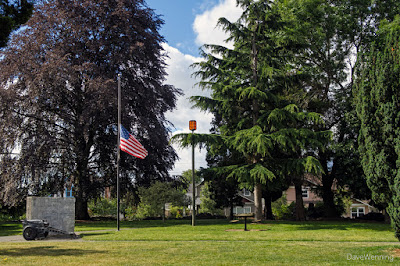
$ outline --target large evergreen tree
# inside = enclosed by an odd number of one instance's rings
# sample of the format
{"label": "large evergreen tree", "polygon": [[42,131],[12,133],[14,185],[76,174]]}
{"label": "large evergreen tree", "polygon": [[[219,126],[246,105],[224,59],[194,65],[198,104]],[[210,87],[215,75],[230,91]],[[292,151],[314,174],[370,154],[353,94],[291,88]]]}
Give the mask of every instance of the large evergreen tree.
{"label": "large evergreen tree", "polygon": [[39,3],[32,17],[23,29],[14,35],[9,44],[1,53],[0,69],[2,73],[0,83],[0,165],[0,197],[2,202],[14,204],[28,194],[53,193],[62,190],[66,181],[75,184],[76,210],[77,219],[87,219],[87,201],[115,182],[117,103],[117,89],[116,78],[118,73],[122,73],[122,123],[149,151],[148,158],[139,161],[123,153],[121,164],[122,187],[135,183],[149,185],[155,180],[169,179],[168,172],[177,156],[168,143],[168,131],[164,114],[175,106],[176,95],[180,91],[169,85],[163,85],[165,78],[164,53],[160,43],[164,40],[158,31],[163,22],[142,0],[77,1],[61,0],[52,0]]}
{"label": "large evergreen tree", "polygon": [[[230,36],[229,40],[234,41],[234,50],[215,45],[205,45],[209,52],[203,54],[206,60],[197,64],[199,70],[195,73],[203,80],[198,84],[205,89],[210,89],[212,98],[200,97],[193,97],[196,106],[213,113],[219,118],[218,133],[210,135],[177,135],[174,139],[180,139],[184,145],[190,145],[192,141],[196,143],[205,142],[211,147],[210,151],[216,151],[224,157],[234,153],[241,157],[234,164],[218,167],[217,171],[228,178],[235,178],[241,183],[254,188],[255,204],[255,220],[263,219],[261,201],[263,184],[285,176],[292,176],[294,180],[302,180],[303,173],[310,172],[318,175],[321,171],[321,164],[312,156],[315,150],[320,148],[330,135],[328,131],[314,132],[312,127],[322,121],[318,114],[305,112],[283,97],[288,87],[295,75],[285,59],[284,50],[275,43],[272,36],[280,26],[278,16],[271,10],[271,4],[267,1],[250,1],[238,0],[238,5],[245,9],[242,16],[237,22],[232,23],[225,19],[220,19],[220,23]],[[299,201],[299,214],[298,219],[305,220],[302,202]]]}
{"label": "large evergreen tree", "polygon": [[361,123],[359,142],[363,168],[367,179],[367,183],[372,192],[373,201],[388,206],[387,210],[392,220],[396,237],[400,239],[400,171],[399,167],[400,155],[400,44],[400,16],[392,22],[384,22],[377,33],[374,43],[370,46],[366,46],[361,55],[357,75],[357,88],[356,93],[357,113]]}

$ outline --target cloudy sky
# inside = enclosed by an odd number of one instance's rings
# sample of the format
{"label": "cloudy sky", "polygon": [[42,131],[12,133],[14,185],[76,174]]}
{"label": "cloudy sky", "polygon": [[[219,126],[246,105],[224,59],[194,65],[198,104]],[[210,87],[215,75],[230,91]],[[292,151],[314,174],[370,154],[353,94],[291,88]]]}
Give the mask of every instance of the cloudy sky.
{"label": "cloudy sky", "polygon": [[[171,84],[178,88],[182,89],[185,95],[179,98],[177,103],[178,107],[175,111],[167,114],[167,118],[175,125],[174,133],[190,132],[188,128],[188,124],[189,120],[197,120],[197,133],[205,133],[209,132],[212,115],[201,111],[197,109],[192,109],[188,97],[195,95],[209,95],[209,92],[200,90],[195,84],[197,81],[191,77],[193,69],[189,67],[192,63],[197,62],[202,59],[199,56],[199,48],[204,44],[219,44],[228,45],[223,42],[227,37],[223,31],[216,27],[218,18],[223,17],[235,22],[242,12],[236,5],[236,0],[146,0],[149,7],[155,10],[155,14],[160,14],[165,23],[159,32],[165,37],[166,42],[163,46],[169,56],[166,60],[168,77],[166,83]],[[171,172],[172,175],[181,174],[183,170],[191,169],[191,149],[181,149],[174,145],[174,147],[178,153],[180,160],[176,162],[175,167]],[[196,168],[206,167],[205,156],[205,151],[196,150]]]}

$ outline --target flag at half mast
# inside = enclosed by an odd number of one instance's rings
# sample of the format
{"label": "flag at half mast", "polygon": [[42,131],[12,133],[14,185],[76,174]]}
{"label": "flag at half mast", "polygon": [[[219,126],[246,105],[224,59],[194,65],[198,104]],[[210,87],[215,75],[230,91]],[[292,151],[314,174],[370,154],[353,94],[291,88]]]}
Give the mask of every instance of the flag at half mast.
{"label": "flag at half mast", "polygon": [[120,135],[120,149],[125,152],[135,157],[142,159],[144,159],[148,154],[147,150],[121,125],[120,128],[121,128]]}

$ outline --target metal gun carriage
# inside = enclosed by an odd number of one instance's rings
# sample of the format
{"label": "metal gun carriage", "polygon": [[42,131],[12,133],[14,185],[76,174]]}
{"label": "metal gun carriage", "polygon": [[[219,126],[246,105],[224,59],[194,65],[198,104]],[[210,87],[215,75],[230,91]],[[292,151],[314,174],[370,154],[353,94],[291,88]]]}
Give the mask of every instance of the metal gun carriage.
{"label": "metal gun carriage", "polygon": [[51,227],[47,221],[45,220],[24,220],[22,221],[23,225],[23,235],[24,239],[29,241],[30,240],[42,239],[46,238],[49,234],[51,232],[57,235],[68,235],[74,238],[77,238],[77,235],[55,228]]}
{"label": "metal gun carriage", "polygon": [[49,223],[44,220],[24,220],[22,221],[23,225],[23,236],[25,240],[28,240],[43,239],[47,237],[49,233]]}

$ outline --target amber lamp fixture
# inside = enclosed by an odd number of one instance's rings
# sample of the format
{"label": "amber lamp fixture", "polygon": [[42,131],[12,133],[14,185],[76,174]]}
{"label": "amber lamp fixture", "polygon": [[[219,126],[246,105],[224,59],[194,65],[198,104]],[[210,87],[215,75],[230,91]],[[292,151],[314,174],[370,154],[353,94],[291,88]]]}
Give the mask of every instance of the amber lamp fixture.
{"label": "amber lamp fixture", "polygon": [[190,120],[189,123],[189,128],[192,132],[193,131],[197,129],[196,121],[194,120]]}

